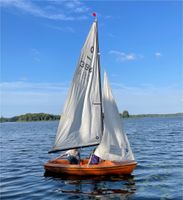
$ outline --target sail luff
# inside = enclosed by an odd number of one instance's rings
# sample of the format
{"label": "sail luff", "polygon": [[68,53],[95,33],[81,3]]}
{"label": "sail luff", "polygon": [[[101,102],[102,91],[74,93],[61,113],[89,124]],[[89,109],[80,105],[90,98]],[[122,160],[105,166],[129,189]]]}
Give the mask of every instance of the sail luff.
{"label": "sail luff", "polygon": [[101,71],[100,64],[100,55],[99,44],[98,29],[98,23],[97,16],[95,20],[96,24],[96,36],[97,48],[98,62],[98,66],[99,82],[100,98],[100,103],[101,107],[100,105],[101,111],[101,125],[102,135],[103,133],[104,124],[103,119],[103,112],[102,93],[101,78],[101,74],[100,69]]}

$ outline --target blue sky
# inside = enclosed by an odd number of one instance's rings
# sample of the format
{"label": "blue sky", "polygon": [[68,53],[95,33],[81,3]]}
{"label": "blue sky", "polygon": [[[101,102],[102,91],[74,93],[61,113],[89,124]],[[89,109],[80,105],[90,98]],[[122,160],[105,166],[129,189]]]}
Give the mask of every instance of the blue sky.
{"label": "blue sky", "polygon": [[53,0],[47,0],[43,1],[35,0],[0,0],[1,6],[1,98],[1,115],[6,116],[12,116],[29,112],[47,112],[57,114],[62,112],[63,107],[66,95],[75,70],[80,51],[93,20],[91,13],[96,12],[98,17],[99,31],[99,41],[101,57],[101,65],[102,71],[106,70],[108,74],[112,89],[120,112],[127,109],[131,114],[150,113],[172,113],[181,112],[183,103],[182,90],[182,28],[181,30],[182,18],[181,1],[86,1],[72,0],[67,1]]}

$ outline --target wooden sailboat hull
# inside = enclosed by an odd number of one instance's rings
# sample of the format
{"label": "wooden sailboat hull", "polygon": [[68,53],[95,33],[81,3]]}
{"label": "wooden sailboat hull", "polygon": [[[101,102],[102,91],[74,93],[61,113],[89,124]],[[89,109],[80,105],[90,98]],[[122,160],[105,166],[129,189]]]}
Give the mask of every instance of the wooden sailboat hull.
{"label": "wooden sailboat hull", "polygon": [[47,173],[48,172],[59,174],[77,175],[82,176],[101,175],[124,175],[131,174],[137,164],[135,161],[113,162],[109,161],[102,161],[98,164],[94,165],[88,165],[88,159],[85,159],[81,161],[79,165],[75,165],[71,164],[66,160],[61,159],[57,159],[57,160],[48,161],[44,166],[44,167]]}

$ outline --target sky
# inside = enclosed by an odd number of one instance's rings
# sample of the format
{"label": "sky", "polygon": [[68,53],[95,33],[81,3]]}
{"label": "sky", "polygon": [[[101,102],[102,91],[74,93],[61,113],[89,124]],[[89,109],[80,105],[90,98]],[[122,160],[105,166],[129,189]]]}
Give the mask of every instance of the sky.
{"label": "sky", "polygon": [[106,70],[120,113],[124,110],[128,110],[130,114],[165,113],[172,113],[183,112],[183,89],[182,80],[183,76],[182,55],[182,1],[137,1],[128,0],[124,1],[94,0],[90,1],[86,0],[43,0],[0,0],[1,14],[1,78],[0,82],[1,88],[1,116],[9,117],[26,113],[34,113],[43,112],[57,114],[62,113],[64,104],[72,79],[80,53],[83,44],[93,21],[92,13],[96,11],[98,19],[100,55],[101,55],[101,66],[102,76],[105,69]]}

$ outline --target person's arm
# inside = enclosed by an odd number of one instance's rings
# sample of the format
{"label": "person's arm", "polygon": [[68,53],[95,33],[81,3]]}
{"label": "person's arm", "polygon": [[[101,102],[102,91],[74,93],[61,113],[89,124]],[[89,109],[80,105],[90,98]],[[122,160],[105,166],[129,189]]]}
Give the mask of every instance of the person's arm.
{"label": "person's arm", "polygon": [[65,152],[64,154],[62,154],[55,158],[56,159],[58,159],[63,157],[67,155]]}

